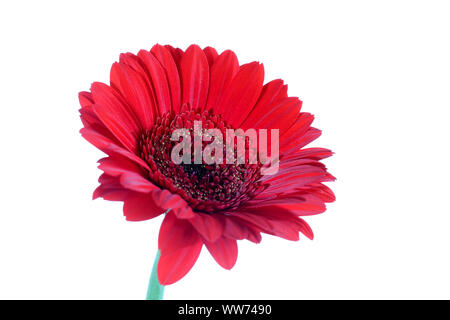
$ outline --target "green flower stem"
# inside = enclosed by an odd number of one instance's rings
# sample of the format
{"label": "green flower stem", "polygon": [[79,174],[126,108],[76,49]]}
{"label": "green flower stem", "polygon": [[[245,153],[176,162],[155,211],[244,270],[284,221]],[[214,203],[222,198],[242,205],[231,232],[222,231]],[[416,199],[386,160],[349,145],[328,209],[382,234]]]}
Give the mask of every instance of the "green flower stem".
{"label": "green flower stem", "polygon": [[164,286],[160,284],[158,278],[157,273],[157,269],[160,256],[160,252],[158,249],[154,262],[148,287],[147,293],[146,300],[163,300],[164,292]]}

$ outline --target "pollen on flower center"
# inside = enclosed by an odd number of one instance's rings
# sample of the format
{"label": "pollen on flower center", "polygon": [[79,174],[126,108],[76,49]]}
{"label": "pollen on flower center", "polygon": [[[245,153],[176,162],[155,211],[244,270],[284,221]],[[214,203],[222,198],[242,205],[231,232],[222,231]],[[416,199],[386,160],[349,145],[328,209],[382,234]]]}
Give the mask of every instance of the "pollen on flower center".
{"label": "pollen on flower center", "polygon": [[[224,133],[227,127],[220,117],[213,115],[211,111],[196,112],[190,109],[177,114],[166,114],[158,118],[152,129],[142,133],[139,139],[139,156],[148,163],[152,170],[149,174],[151,180],[163,187],[183,197],[194,208],[208,212],[212,212],[217,209],[231,208],[236,207],[244,200],[251,198],[260,187],[258,180],[260,178],[259,165],[243,164],[207,164],[203,162],[199,164],[192,163],[188,164],[183,163],[179,164],[174,163],[171,158],[172,149],[178,142],[170,139],[174,130],[183,128],[188,129],[193,140],[194,121],[200,121],[205,129],[215,128],[220,130]],[[203,148],[211,142],[203,142]]]}

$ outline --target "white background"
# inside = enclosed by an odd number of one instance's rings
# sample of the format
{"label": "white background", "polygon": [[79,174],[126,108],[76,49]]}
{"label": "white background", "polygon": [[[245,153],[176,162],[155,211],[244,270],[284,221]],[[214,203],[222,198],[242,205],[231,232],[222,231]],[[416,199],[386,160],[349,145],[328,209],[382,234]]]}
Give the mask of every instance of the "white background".
{"label": "white background", "polygon": [[315,125],[323,130],[323,136],[313,144],[333,149],[337,153],[325,163],[338,180],[330,185],[338,197],[325,214],[307,218],[315,232],[315,239],[292,242],[268,236],[259,245],[240,241],[238,262],[232,271],[221,270],[205,249],[191,272],[179,282],[166,288],[166,299],[287,299],[450,298],[450,214],[448,205],[450,76],[450,9],[447,1],[239,1],[3,1],[0,5],[0,102],[1,106],[0,245],[0,298],[51,299],[143,299],[157,244],[157,236],[161,218],[139,223],[125,222],[120,203],[90,199],[100,173],[95,163],[103,154],[80,137],[77,93],[88,89],[93,81],[108,82],[110,65],[124,52],[151,48],[155,43],[175,45],[184,49],[191,43],[236,51],[241,63],[257,60],[265,63],[266,79],[283,78],[289,85],[289,94],[304,99],[303,110],[316,114]]}

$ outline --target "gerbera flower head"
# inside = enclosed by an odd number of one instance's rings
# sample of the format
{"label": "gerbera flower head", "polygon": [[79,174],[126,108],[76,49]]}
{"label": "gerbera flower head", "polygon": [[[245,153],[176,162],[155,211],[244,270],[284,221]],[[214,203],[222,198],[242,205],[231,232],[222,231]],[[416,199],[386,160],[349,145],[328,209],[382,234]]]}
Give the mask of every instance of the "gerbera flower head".
{"label": "gerbera flower head", "polygon": [[[258,244],[261,240],[261,232],[295,241],[301,233],[312,240],[312,230],[301,217],[325,212],[325,203],[335,201],[334,193],[323,183],[334,180],[320,160],[330,156],[332,151],[321,148],[304,148],[321,135],[321,131],[312,127],[313,115],[301,111],[302,102],[297,98],[287,96],[287,87],[282,80],[274,80],[264,84],[264,66],[257,62],[240,65],[236,56],[230,49],[219,54],[211,46],[203,49],[194,44],[185,51],[168,46],[155,45],[150,51],[142,50],[136,55],[130,53],[122,54],[119,61],[112,65],[109,84],[93,83],[90,92],[79,93],[81,119],[84,126],[81,130],[82,136],[108,156],[99,161],[99,168],[103,171],[93,197],[124,202],[123,212],[128,221],[140,221],[150,219],[167,212],[160,229],[158,245],[161,255],[158,266],[158,277],[161,284],[168,285],[181,279],[194,265],[204,245],[218,263],[228,270],[235,265],[238,253],[237,240],[246,239]],[[279,158],[275,159],[277,167],[275,174],[262,174],[267,164],[251,163],[248,158],[251,151],[249,140],[245,140],[245,159],[241,162],[217,164],[206,162],[177,163],[172,160],[173,151],[178,142],[171,139],[176,129],[185,129],[195,142],[196,129],[202,134],[210,129],[216,129],[225,136],[228,129],[277,130]],[[200,141],[200,150],[204,151],[212,141]],[[267,137],[268,150],[274,143]]]}

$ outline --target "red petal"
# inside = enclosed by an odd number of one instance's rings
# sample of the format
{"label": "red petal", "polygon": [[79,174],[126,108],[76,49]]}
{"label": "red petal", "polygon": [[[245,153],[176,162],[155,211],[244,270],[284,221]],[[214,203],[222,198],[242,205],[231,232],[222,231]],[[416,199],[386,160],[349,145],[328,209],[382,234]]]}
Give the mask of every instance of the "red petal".
{"label": "red petal", "polygon": [[158,60],[165,71],[170,90],[172,110],[176,113],[178,113],[181,107],[181,94],[180,79],[178,69],[176,64],[171,54],[168,49],[160,45],[155,45],[151,50],[151,52]]}
{"label": "red petal", "polygon": [[97,198],[101,197],[105,200],[112,201],[123,201],[129,196],[130,192],[129,190],[122,188],[124,187],[117,188],[115,189],[107,186],[101,185],[95,189],[95,190],[93,194],[93,200],[97,199]]}
{"label": "red petal", "polygon": [[261,236],[259,231],[255,227],[250,224],[245,223],[243,220],[239,220],[232,216],[227,216],[225,220],[224,232],[224,236],[228,238],[238,240],[247,239],[255,243],[259,243],[261,240]]}
{"label": "red petal", "polygon": [[[133,69],[136,72],[141,75],[148,80],[147,76],[139,58],[134,54],[130,53],[121,53],[120,56],[119,63],[122,64],[126,65]],[[113,73],[114,82],[117,82],[118,78],[115,78],[115,74]]]}
{"label": "red petal", "polygon": [[[255,119],[252,125],[252,128],[259,129],[267,129],[272,128],[280,130],[279,134],[280,138],[292,125],[298,117],[302,102],[296,98],[292,97],[288,97],[290,98],[285,98],[272,105],[259,119]],[[249,121],[253,121],[252,119]]]}
{"label": "red petal", "polygon": [[275,220],[269,219],[262,217],[257,214],[253,214],[241,212],[235,216],[251,223],[260,228],[262,232],[280,237],[288,240],[295,241],[299,241],[298,227],[290,221],[286,220]]}
{"label": "red petal", "polygon": [[271,106],[280,99],[287,97],[287,86],[283,84],[283,81],[279,79],[271,81],[264,85],[257,103],[246,119],[241,125],[241,128],[245,130],[249,128],[254,128],[254,124],[271,110]]}
{"label": "red petal", "polygon": [[176,194],[172,194],[169,190],[160,190],[152,193],[154,199],[156,204],[160,207],[166,210],[170,210],[172,212],[180,219],[189,219],[194,217],[194,213],[186,201]]}
{"label": "red petal", "polygon": [[78,96],[79,98],[80,105],[84,108],[91,109],[92,111],[92,106],[94,102],[92,96],[90,92],[82,91],[84,92],[80,92]]}
{"label": "red petal", "polygon": [[111,176],[116,177],[129,172],[136,173],[140,173],[140,168],[134,163],[130,161],[126,158],[122,156],[114,155],[109,157],[103,158],[98,161],[99,165],[98,168],[103,171],[107,174]]}
{"label": "red petal", "polygon": [[263,232],[277,236],[288,240],[297,241],[299,238],[298,232],[304,229],[304,225],[296,215],[289,211],[281,207],[274,205],[270,205],[266,206],[262,206],[257,208],[251,208],[241,207],[239,210],[232,213],[235,218],[241,219],[258,227]]}
{"label": "red petal", "polygon": [[143,63],[150,77],[152,86],[155,94],[158,105],[159,115],[163,115],[164,114],[171,111],[171,99],[169,87],[165,71],[159,62],[153,54],[145,50],[141,50],[138,54],[138,58],[139,57]]}
{"label": "red petal", "polygon": [[107,175],[115,177],[120,177],[119,182],[125,187],[135,191],[142,192],[148,192],[152,190],[159,190],[159,188],[149,181],[142,175],[142,171],[140,167],[129,159],[120,155],[112,155],[112,156],[105,158],[99,160],[100,165],[98,167],[106,173]]}
{"label": "red petal", "polygon": [[[293,213],[298,216],[306,216],[319,214],[325,211],[326,207],[324,201],[313,195],[302,192],[297,193],[299,194],[285,195],[278,198],[264,201],[264,205],[276,205],[276,206],[287,210]],[[257,208],[261,206],[260,200],[253,202],[247,202],[245,206]]]}
{"label": "red petal", "polygon": [[305,133],[300,133],[300,130],[291,136],[289,134],[290,130],[285,134],[285,138],[280,140],[280,151],[279,149],[280,154],[285,154],[287,155],[293,152],[298,152],[302,148],[319,137],[320,137],[322,131],[312,127],[308,127]]}
{"label": "red petal", "polygon": [[169,45],[165,45],[164,47],[169,51],[173,58],[173,59],[177,66],[178,70],[180,70],[180,66],[181,60],[184,54],[183,50],[182,50],[179,48],[175,48]]}
{"label": "red petal", "polygon": [[299,217],[298,223],[300,230],[303,234],[311,240],[313,240],[314,236],[313,232],[311,228],[307,223],[306,221],[300,218]]}
{"label": "red petal", "polygon": [[113,89],[106,85],[101,83],[94,83],[91,88],[95,103],[94,107],[94,111],[101,121],[128,150],[134,151],[136,147],[136,137],[139,130],[136,119],[133,113],[129,111],[123,103],[113,91]]}
{"label": "red petal", "polygon": [[320,199],[325,202],[333,202],[337,199],[336,198],[332,190],[327,186],[320,183],[316,184],[318,185],[314,185],[310,187],[310,188],[306,190],[309,192]]}
{"label": "red petal", "polygon": [[[111,137],[109,137],[105,136],[105,133],[99,131],[94,129],[91,127],[87,127],[80,129],[80,132],[83,137],[89,142],[99,149],[105,152],[106,154],[106,152],[110,146],[110,145],[114,145],[118,148],[121,148],[112,141]],[[109,130],[108,133],[110,133]]]}
{"label": "red petal", "polygon": [[151,191],[157,191],[160,189],[146,179],[141,176],[140,174],[130,172],[125,174],[121,175],[120,179],[120,183],[126,188],[135,191],[145,193],[147,193]]}
{"label": "red petal", "polygon": [[304,201],[297,203],[292,203],[278,204],[278,206],[282,207],[290,211],[299,216],[305,216],[314,215],[322,213],[327,209],[323,201],[313,195],[309,195],[305,194],[307,195],[303,195]]}
{"label": "red petal", "polygon": [[263,192],[267,192],[270,188],[270,190],[281,187],[287,190],[291,187],[301,187],[311,183],[318,182],[326,176],[326,170],[320,167],[312,165],[301,165],[303,166],[296,167],[292,170],[284,172],[281,171],[278,175],[274,176],[265,176],[261,179],[270,184],[269,188]]}
{"label": "red petal", "polygon": [[153,114],[154,120],[159,116],[159,111],[158,104],[156,96],[152,82],[150,73],[145,70],[143,61],[139,57],[135,55],[130,53],[120,54],[120,64],[128,66],[141,76],[144,81],[149,100],[151,101],[152,107],[151,113]]}
{"label": "red petal", "polygon": [[264,78],[264,69],[263,65],[257,62],[253,62],[248,64],[242,65],[233,80],[231,84],[223,95],[218,104],[217,109],[218,113],[223,115],[224,120],[228,122],[233,128],[238,128],[253,108],[261,92]]}
{"label": "red petal", "polygon": [[193,266],[198,258],[203,244],[198,234],[187,220],[177,219],[174,213],[169,212],[165,217],[160,229],[158,244],[159,249],[162,253],[159,261],[157,270],[159,282],[163,285],[169,285],[179,280],[186,275]]}
{"label": "red petal", "polygon": [[223,221],[219,218],[211,214],[196,213],[194,217],[188,220],[201,235],[203,237],[208,241],[213,242],[217,240],[223,233],[224,228]]}
{"label": "red petal", "polygon": [[189,222],[185,219],[178,219],[175,214],[170,210],[165,216],[160,228],[159,236],[158,241],[158,247],[161,251],[161,255],[173,252],[183,248],[195,241],[196,239],[200,239],[198,234]]}
{"label": "red petal", "polygon": [[155,204],[153,198],[150,194],[136,193],[131,193],[124,202],[123,210],[127,221],[141,221],[151,219],[158,216],[165,212]]}
{"label": "red petal", "polygon": [[230,270],[235,264],[237,260],[238,252],[238,248],[236,240],[225,238],[223,237],[214,242],[204,241],[205,245],[208,250],[219,265],[228,270]]}
{"label": "red petal", "polygon": [[214,48],[210,47],[207,47],[202,50],[204,51],[206,58],[207,56],[208,63],[210,67],[211,69],[211,67],[218,56],[218,54],[216,50]]}
{"label": "red petal", "polygon": [[259,230],[257,230],[254,228],[249,228],[249,233],[247,239],[252,242],[255,243],[260,243],[262,239],[261,235]]}
{"label": "red petal", "polygon": [[129,66],[122,63],[114,63],[111,69],[111,82],[122,94],[122,95],[133,109],[141,124],[142,128],[146,129],[150,129],[153,125],[155,117],[155,113],[156,107],[153,101],[153,93],[151,93],[149,87],[146,85],[144,75],[138,73]]}
{"label": "red petal", "polygon": [[159,190],[159,188],[142,176],[141,169],[134,163],[125,158],[117,155],[106,158],[101,159],[100,161],[99,169],[103,170],[107,174],[115,177],[120,176],[120,182],[124,187],[135,191],[142,192],[146,193],[153,190]]}
{"label": "red petal", "polygon": [[224,92],[228,87],[237,73],[239,69],[239,65],[238,60],[233,51],[227,50],[222,53],[217,59],[211,69],[211,76],[210,87],[209,91],[208,96],[207,108],[215,110]]}
{"label": "red petal", "polygon": [[200,47],[196,45],[191,45],[184,54],[180,63],[182,80],[182,104],[188,103],[193,110],[198,108],[203,109],[206,103],[209,85],[209,67],[207,59]]}
{"label": "red petal", "polygon": [[229,216],[228,215],[225,219],[224,232],[224,236],[225,236],[232,239],[241,240],[247,238],[248,234],[248,229],[245,224],[244,224],[240,221],[238,221]]}
{"label": "red petal", "polygon": [[298,142],[298,148],[302,148],[318,138],[321,135],[322,131],[318,129],[312,127],[308,129],[308,130],[302,137]]}
{"label": "red petal", "polygon": [[120,183],[118,178],[106,175],[107,174],[102,174],[99,178],[100,186],[96,188],[93,194],[93,199],[100,197],[106,200],[113,201],[123,201],[130,195],[130,191],[124,188]]}
{"label": "red petal", "polygon": [[296,154],[298,158],[305,158],[309,159],[320,160],[331,156],[333,153],[331,150],[323,148],[305,148],[307,149],[303,149]]}
{"label": "red petal", "polygon": [[303,135],[307,132],[311,125],[314,119],[314,116],[308,113],[300,113],[295,121],[291,127],[287,130],[283,136],[279,136],[283,139],[280,139],[280,153],[283,154],[289,153],[290,150],[299,150],[298,144],[299,146],[299,141]]}
{"label": "red petal", "polygon": [[142,167],[150,170],[148,166],[143,160],[127,150],[116,144],[109,138],[104,135],[93,129],[88,127],[89,128],[83,128],[79,131],[85,139],[98,148],[104,152],[109,155],[119,154],[133,161]]}
{"label": "red petal", "polygon": [[112,139],[114,139],[117,141],[110,131],[107,129],[94,112],[93,109],[84,108],[80,108],[82,109],[79,109],[80,115],[80,117],[85,128],[86,127],[92,127],[96,126],[97,127],[101,127],[101,131],[105,134]]}

